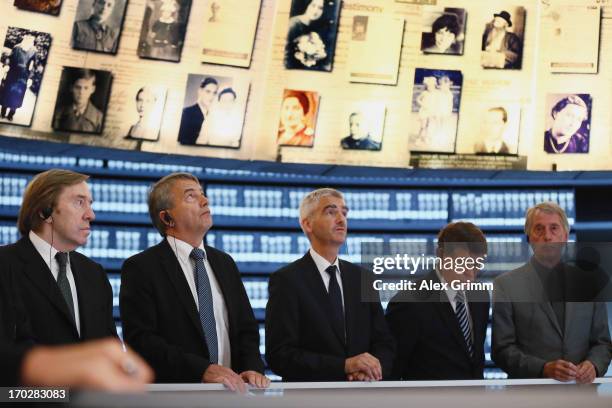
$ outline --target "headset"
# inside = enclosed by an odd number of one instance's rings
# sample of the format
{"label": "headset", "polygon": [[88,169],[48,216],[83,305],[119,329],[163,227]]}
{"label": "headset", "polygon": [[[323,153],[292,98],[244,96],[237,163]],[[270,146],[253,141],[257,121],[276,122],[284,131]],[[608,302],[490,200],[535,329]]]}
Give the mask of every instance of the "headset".
{"label": "headset", "polygon": [[51,217],[53,210],[51,206],[49,206],[42,209],[40,214],[42,219],[47,219],[50,217]]}
{"label": "headset", "polygon": [[170,224],[174,222],[171,215],[170,214],[166,209],[163,216],[163,220],[168,224]]}

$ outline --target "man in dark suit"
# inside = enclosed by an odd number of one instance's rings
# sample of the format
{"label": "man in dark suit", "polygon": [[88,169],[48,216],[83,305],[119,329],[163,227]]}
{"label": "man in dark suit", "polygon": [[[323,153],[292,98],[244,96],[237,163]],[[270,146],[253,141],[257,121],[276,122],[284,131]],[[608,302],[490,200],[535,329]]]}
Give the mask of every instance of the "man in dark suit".
{"label": "man in dark suit", "polygon": [[[311,244],[311,248],[305,256],[271,275],[269,283],[269,299],[266,310],[266,358],[272,370],[286,381],[309,381],[380,380],[390,375],[394,352],[394,342],[388,330],[378,296],[370,283],[372,276],[357,266],[338,258],[338,253],[347,236],[347,208],[341,192],[327,188],[314,191],[306,195],[300,206],[300,224]],[[362,280],[366,291],[368,301],[362,300]]]}
{"label": "man in dark suit", "polygon": [[178,139],[179,143],[185,145],[195,145],[203,125],[204,121],[210,110],[213,102],[218,91],[219,85],[217,79],[210,77],[206,77],[200,84],[197,94],[197,99],[196,103],[183,109],[180,125]]}
{"label": "man in dark suit", "polygon": [[270,381],[263,375],[264,367],[259,350],[259,330],[237,267],[230,255],[203,244],[203,237],[213,223],[207,201],[197,177],[186,173],[173,173],[159,180],[150,191],[148,201],[149,211],[153,224],[165,238],[162,242],[126,260],[123,266],[120,303],[125,340],[152,365],[160,382],[199,382],[222,383],[232,390],[245,390],[245,383],[264,388]]}
{"label": "man in dark suit", "polygon": [[81,254],[74,252],[76,248],[86,244],[90,231],[90,223],[95,217],[91,206],[92,198],[86,181],[88,176],[66,170],[53,169],[36,175],[26,188],[18,218],[18,228],[23,237],[13,244],[0,248],[1,273],[12,273],[18,283],[18,297],[22,298],[30,322],[34,342],[44,344],[65,344],[117,335],[112,313],[112,291],[106,274],[102,267]]}
{"label": "man in dark suit", "polygon": [[[604,376],[610,363],[612,348],[605,302],[591,302],[588,298],[580,298],[580,293],[567,294],[577,285],[570,283],[577,271],[562,261],[563,253],[568,239],[569,225],[565,211],[555,203],[545,202],[536,205],[528,210],[526,215],[525,232],[533,249],[533,256],[524,266],[499,276],[494,282],[492,358],[511,378],[531,378],[544,377],[564,381],[575,381],[579,383],[591,383],[598,376]],[[589,277],[584,271],[578,271],[585,278]]]}
{"label": "man in dark suit", "polygon": [[[477,260],[480,256],[482,263],[487,250],[487,245],[485,237],[481,230],[472,223],[456,222],[448,225],[440,231],[438,238],[437,259],[444,260],[424,277],[416,282],[416,290],[398,292],[388,305],[386,318],[397,344],[397,355],[393,370],[395,378],[406,380],[443,380],[482,379],[484,367],[484,343],[489,312],[489,295],[487,290],[466,291],[453,289],[451,282],[474,282],[478,269],[476,262],[472,268],[465,267],[454,261],[461,258]],[[449,286],[445,289],[432,288],[431,282],[435,285],[446,282]],[[422,283],[427,283],[428,288],[420,290]],[[452,259],[453,268],[447,263],[446,259]]]}

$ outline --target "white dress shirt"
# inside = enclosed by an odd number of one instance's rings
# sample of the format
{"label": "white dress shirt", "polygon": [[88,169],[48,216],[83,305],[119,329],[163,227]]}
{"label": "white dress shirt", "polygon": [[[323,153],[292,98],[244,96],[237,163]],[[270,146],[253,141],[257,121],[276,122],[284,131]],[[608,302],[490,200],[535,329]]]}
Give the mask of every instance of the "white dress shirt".
{"label": "white dress shirt", "polygon": [[[455,298],[457,291],[452,288],[449,283],[448,287],[445,291],[454,312],[456,313],[456,302]],[[463,296],[465,300],[465,306],[469,324],[470,324],[470,329],[472,336],[473,340],[473,324],[469,308],[467,297],[465,291],[461,291],[463,292]],[[445,279],[440,272],[436,268],[436,273],[441,283],[446,283]]]}
{"label": "white dress shirt", "polygon": [[[218,352],[218,364],[231,369],[231,353],[229,335],[229,322],[227,309],[224,298],[217,280],[207,257],[204,264],[210,284],[212,294],[213,308],[215,319],[217,336]],[[195,261],[189,256],[194,248],[189,244],[181,240],[171,236],[167,236],[168,243],[176,255],[192,294],[197,309],[199,312],[199,305],[195,280]],[[199,248],[206,252],[202,242]]]}
{"label": "white dress shirt", "polygon": [[[59,265],[55,257],[58,251],[48,243],[31,230],[28,237],[42,258],[52,274],[55,281],[57,281],[59,270]],[[78,304],[78,296],[73,274],[71,268],[70,256],[69,253],[67,259],[68,259],[66,271],[66,275],[69,283],[72,295],[75,321],[77,330],[80,336],[81,333],[80,328],[80,317]]]}
{"label": "white dress shirt", "polygon": [[336,277],[340,290],[342,300],[343,308],[344,310],[344,301],[342,279],[340,272],[339,264],[339,260],[337,257],[334,262],[335,263],[331,263],[323,257],[317,253],[314,249],[310,248],[309,252],[316,265],[319,272],[321,276],[326,289],[329,294],[329,288],[330,276],[326,270],[330,265],[336,265]]}

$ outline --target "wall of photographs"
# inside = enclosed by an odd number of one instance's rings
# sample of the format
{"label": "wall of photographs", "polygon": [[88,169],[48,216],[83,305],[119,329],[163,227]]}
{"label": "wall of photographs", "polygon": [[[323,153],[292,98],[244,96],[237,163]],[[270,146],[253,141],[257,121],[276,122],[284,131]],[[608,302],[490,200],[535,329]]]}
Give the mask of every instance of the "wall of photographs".
{"label": "wall of photographs", "polygon": [[3,11],[0,32],[2,47],[0,58],[0,134],[5,135],[138,150],[214,157],[385,166],[527,168],[537,170],[610,169],[612,121],[606,110],[612,105],[612,0],[494,0],[201,0],[16,0]]}

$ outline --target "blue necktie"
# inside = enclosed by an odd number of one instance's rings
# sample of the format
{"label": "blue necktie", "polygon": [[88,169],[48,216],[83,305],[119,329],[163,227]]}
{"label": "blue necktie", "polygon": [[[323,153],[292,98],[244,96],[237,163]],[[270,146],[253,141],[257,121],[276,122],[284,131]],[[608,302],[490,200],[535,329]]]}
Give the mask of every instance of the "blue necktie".
{"label": "blue necktie", "polygon": [[209,279],[205,268],[204,261],[206,254],[201,248],[194,248],[189,256],[195,261],[195,276],[196,290],[198,298],[199,312],[199,317],[205,336],[207,346],[209,353],[209,360],[211,364],[217,364],[218,360],[218,349],[216,323],[214,314],[211,288]]}
{"label": "blue necktie", "polygon": [[465,339],[469,355],[473,357],[473,345],[472,340],[471,329],[464,296],[463,291],[458,291],[455,296],[456,307],[455,311],[464,339]]}
{"label": "blue necktie", "polygon": [[346,341],[346,337],[344,316],[342,296],[336,276],[337,269],[335,265],[331,265],[324,270],[329,274],[330,278],[328,292],[329,297],[332,308],[332,322],[342,335],[345,342]]}

